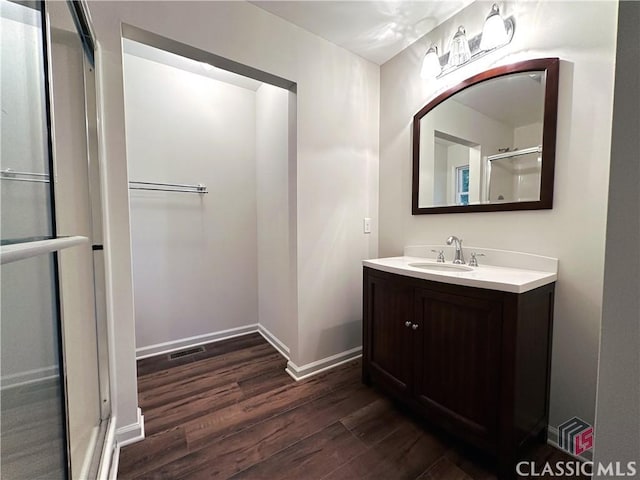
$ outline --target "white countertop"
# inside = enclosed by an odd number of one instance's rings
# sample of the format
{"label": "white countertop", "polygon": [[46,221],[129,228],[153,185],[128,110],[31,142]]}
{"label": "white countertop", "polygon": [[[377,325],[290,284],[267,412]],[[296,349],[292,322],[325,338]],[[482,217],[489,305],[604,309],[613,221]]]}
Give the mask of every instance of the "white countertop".
{"label": "white countertop", "polygon": [[[523,293],[553,282],[557,280],[557,271],[545,271],[501,266],[483,265],[472,267],[472,271],[431,271],[411,266],[410,263],[432,263],[438,265],[434,259],[414,256],[401,256],[367,260],[363,260],[363,265],[381,271],[438,282],[516,293]],[[449,260],[445,264],[452,264]]]}

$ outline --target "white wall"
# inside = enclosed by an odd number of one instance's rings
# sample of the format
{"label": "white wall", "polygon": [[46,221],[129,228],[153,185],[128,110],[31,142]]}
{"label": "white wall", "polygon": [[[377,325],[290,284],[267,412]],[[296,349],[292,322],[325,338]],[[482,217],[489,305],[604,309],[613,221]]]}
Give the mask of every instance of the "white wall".
{"label": "white wall", "polygon": [[[638,160],[640,149],[640,52],[638,48],[640,41],[640,2],[620,2],[620,8],[616,65],[614,117],[611,156],[611,170],[609,194],[603,310],[595,435],[595,460],[605,463],[638,461],[640,457],[640,330],[640,184],[640,164]],[[632,478],[640,478],[640,468]],[[610,478],[604,474],[595,478]]]}
{"label": "white wall", "polygon": [[[464,166],[470,166],[470,175],[473,167],[471,164],[470,152],[471,148],[463,145],[452,145],[448,147],[447,179],[446,183],[447,191],[447,204],[452,205],[456,204],[456,199],[457,179],[456,172],[457,168]],[[476,202],[479,200],[476,193],[475,198],[470,192],[469,199]],[[472,185],[470,180],[470,191]],[[479,178],[476,174],[475,179]],[[477,193],[477,187],[474,191]],[[476,186],[479,184],[474,182]]]}
{"label": "white wall", "polygon": [[295,298],[295,292],[292,288],[290,272],[292,262],[290,241],[289,174],[289,91],[267,84],[263,84],[256,92],[256,154],[258,281],[258,323],[287,347],[297,340],[297,320],[292,314],[291,303]]}
{"label": "white wall", "polygon": [[[99,65],[104,160],[105,234],[108,285],[109,318],[112,323],[116,362],[118,427],[135,424],[137,403],[135,369],[134,323],[131,272],[131,259],[122,77],[121,21],[295,82],[297,86],[296,215],[298,342],[290,346],[293,360],[298,366],[359,346],[361,342],[361,259],[377,255],[377,187],[379,106],[379,67],[245,2],[93,2],[89,5],[100,48]],[[362,218],[366,216],[373,218],[374,234],[362,234]]]}
{"label": "white wall", "polygon": [[[446,205],[447,201],[447,190],[448,174],[447,170],[448,156],[448,147],[446,143],[442,143],[436,138],[434,146],[434,150],[433,161],[434,165],[433,182],[433,205]],[[427,181],[426,175],[424,178],[421,174],[421,182],[423,178]]]}
{"label": "white wall", "polygon": [[541,145],[543,133],[543,125],[541,122],[538,122],[527,125],[519,126],[514,129],[514,142],[513,144],[514,148],[521,149],[533,147]]}
{"label": "white wall", "polygon": [[[575,415],[593,423],[603,285],[604,247],[612,106],[613,72],[617,2],[510,2],[504,4],[503,14],[516,16],[517,27],[513,41],[509,46],[438,80],[427,82],[420,78],[420,63],[429,44],[434,41],[442,52],[458,25],[464,25],[471,36],[479,32],[491,2],[476,2],[392,59],[381,67],[380,171],[380,256],[399,255],[406,244],[441,244],[450,234],[459,235],[469,245],[530,252],[560,258],[555,306],[550,423],[553,427]],[[508,212],[411,216],[411,123],[413,115],[438,93],[489,67],[530,58],[556,56],[561,57],[554,206],[550,211]]]}
{"label": "white wall", "polygon": [[127,155],[130,180],[193,184],[204,183],[210,192],[205,195],[171,192],[130,191],[136,331],[136,347],[143,355],[152,346],[254,324],[258,321],[257,265],[255,131],[256,125],[256,95],[254,91],[134,55],[124,54]]}

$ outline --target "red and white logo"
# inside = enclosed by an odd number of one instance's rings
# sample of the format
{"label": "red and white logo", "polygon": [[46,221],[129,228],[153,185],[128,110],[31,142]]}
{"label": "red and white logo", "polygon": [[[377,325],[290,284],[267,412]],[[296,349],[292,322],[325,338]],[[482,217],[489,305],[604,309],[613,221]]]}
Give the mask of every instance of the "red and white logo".
{"label": "red and white logo", "polygon": [[592,426],[577,417],[575,417],[560,425],[558,429],[559,435],[559,447],[575,455],[579,455],[591,449],[594,443],[594,430]]}

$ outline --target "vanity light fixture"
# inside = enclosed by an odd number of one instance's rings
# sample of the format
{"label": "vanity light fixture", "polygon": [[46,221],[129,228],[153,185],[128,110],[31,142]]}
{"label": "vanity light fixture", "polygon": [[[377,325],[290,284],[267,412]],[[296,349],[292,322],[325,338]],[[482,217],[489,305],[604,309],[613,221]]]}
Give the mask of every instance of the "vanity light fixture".
{"label": "vanity light fixture", "polygon": [[436,45],[432,45],[427,51],[423,60],[421,75],[424,79],[439,78],[489,53],[510,43],[513,37],[515,25],[513,16],[503,19],[497,4],[493,4],[484,24],[483,31],[471,39],[467,39],[465,28],[460,26],[451,41],[450,51],[438,57]]}

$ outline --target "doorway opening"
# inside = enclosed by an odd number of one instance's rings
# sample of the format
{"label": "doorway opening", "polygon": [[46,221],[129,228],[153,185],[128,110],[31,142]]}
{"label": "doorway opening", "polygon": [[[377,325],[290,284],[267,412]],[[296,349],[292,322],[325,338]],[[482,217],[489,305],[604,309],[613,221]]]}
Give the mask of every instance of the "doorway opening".
{"label": "doorway opening", "polygon": [[297,318],[295,314],[296,225],[296,87],[293,82],[129,26],[124,26],[123,57],[127,151],[136,330],[136,356],[138,360],[182,351],[227,338],[259,332],[288,360],[290,346],[297,338]]}

